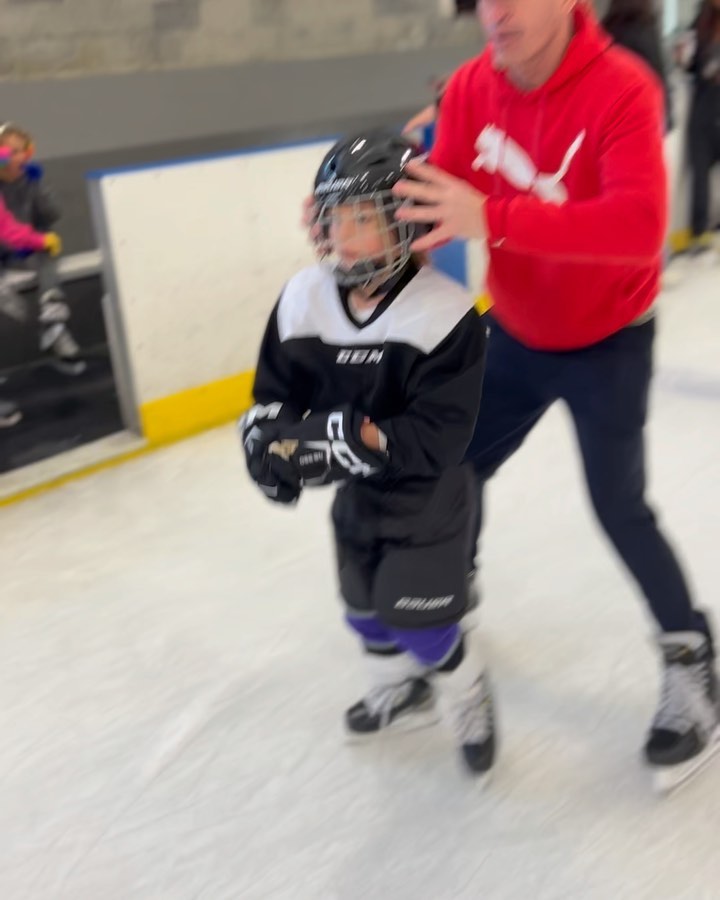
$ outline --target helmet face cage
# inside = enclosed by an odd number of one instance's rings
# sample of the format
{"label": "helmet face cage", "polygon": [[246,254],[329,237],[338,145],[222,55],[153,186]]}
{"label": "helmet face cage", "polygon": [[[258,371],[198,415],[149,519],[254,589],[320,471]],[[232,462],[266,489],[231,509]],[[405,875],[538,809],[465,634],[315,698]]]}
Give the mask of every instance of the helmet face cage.
{"label": "helmet face cage", "polygon": [[[415,229],[414,224],[396,219],[395,213],[408,202],[398,198],[389,190],[379,190],[372,193],[346,197],[341,194],[329,195],[318,200],[317,221],[320,232],[318,245],[325,263],[330,266],[339,285],[350,288],[365,288],[378,282],[385,282],[404,269],[411,257],[410,246],[413,240]],[[362,216],[367,216],[368,204],[372,204],[376,214],[377,224],[383,246],[381,254],[359,260],[349,267],[343,265],[332,241],[331,230],[334,210],[339,206],[351,208],[353,218],[357,224]]]}

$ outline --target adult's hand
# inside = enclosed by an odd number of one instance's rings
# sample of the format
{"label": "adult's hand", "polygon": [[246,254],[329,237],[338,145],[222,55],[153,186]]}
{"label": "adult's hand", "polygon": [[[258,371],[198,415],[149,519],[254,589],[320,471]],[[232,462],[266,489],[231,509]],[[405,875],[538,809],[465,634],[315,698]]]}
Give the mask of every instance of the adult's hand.
{"label": "adult's hand", "polygon": [[407,164],[407,171],[413,180],[401,179],[392,190],[396,196],[412,200],[413,204],[401,208],[395,213],[398,219],[433,226],[429,233],[417,239],[412,245],[412,251],[419,252],[430,250],[439,245],[454,239],[485,239],[487,235],[485,208],[486,197],[466,182],[430,164],[413,160]]}

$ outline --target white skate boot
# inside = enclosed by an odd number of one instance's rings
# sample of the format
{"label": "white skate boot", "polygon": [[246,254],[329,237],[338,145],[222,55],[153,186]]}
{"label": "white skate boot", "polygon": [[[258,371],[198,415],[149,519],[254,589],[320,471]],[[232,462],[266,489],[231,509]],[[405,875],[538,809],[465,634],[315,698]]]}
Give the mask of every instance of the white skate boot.
{"label": "white skate boot", "polygon": [[459,666],[451,672],[437,672],[435,682],[444,715],[460,747],[465,764],[472,773],[481,776],[489,774],[495,758],[496,744],[494,707],[489,676],[482,659],[477,635],[473,632],[464,634],[464,657]]}

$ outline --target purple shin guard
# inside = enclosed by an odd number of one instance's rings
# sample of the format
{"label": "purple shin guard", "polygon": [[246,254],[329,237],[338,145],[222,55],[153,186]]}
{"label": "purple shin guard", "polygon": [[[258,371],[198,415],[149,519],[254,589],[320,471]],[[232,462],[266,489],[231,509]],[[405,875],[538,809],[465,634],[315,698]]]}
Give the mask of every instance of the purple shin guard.
{"label": "purple shin guard", "polygon": [[347,623],[361,639],[365,648],[370,652],[383,653],[401,652],[401,648],[388,628],[373,614],[363,615],[354,615],[349,612],[346,616]]}
{"label": "purple shin guard", "polygon": [[435,669],[442,668],[453,656],[457,652],[462,640],[462,631],[458,623],[448,626],[409,630],[404,630],[393,628],[388,630],[391,637],[401,649],[410,654],[423,665]]}

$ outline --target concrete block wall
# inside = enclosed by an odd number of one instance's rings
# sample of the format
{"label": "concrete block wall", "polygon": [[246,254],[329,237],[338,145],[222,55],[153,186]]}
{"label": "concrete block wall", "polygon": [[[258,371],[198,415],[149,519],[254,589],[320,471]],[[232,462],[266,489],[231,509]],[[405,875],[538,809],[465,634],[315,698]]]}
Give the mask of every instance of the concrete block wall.
{"label": "concrete block wall", "polygon": [[246,62],[316,59],[395,50],[405,50],[466,44],[476,28],[471,17],[453,18],[448,0],[0,0],[0,78],[19,79],[240,64]]}

